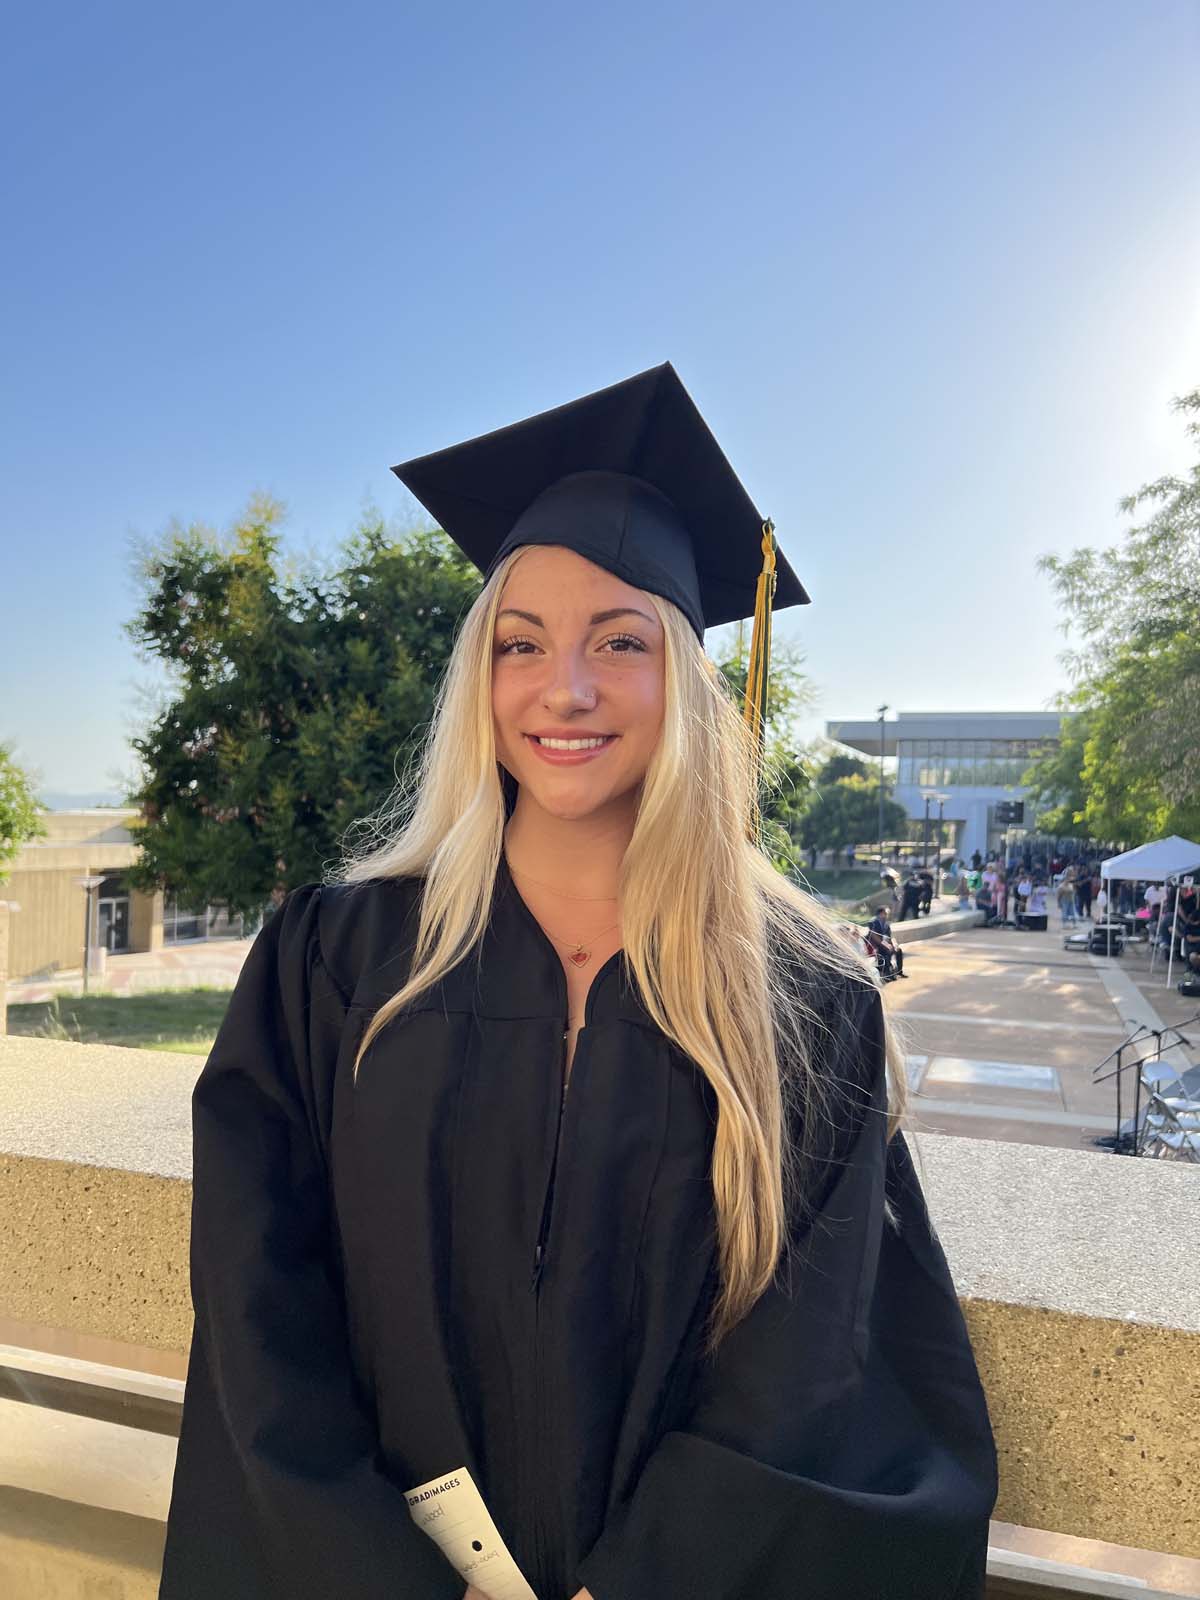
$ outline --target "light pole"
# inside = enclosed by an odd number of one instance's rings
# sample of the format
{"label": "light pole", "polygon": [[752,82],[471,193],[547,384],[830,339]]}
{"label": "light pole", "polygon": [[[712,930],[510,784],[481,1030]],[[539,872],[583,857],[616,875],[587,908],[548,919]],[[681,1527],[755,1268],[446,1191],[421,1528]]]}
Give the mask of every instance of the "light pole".
{"label": "light pole", "polygon": [[879,844],[879,860],[880,880],[883,881],[884,858],[883,853],[884,813],[884,716],[889,706],[883,703],[877,710],[880,728],[879,743],[879,818],[878,822]]}
{"label": "light pole", "polygon": [[941,859],[943,844],[943,812],[945,802],[950,798],[947,794],[939,792],[932,797],[937,799],[939,808],[938,817],[938,838],[936,877],[936,893],[939,898],[941,894],[941,884],[942,864]]}
{"label": "light pole", "polygon": [[929,822],[929,809],[931,801],[935,798],[934,791],[921,791],[924,805],[922,852],[922,869],[927,869],[927,857]]}
{"label": "light pole", "polygon": [[88,972],[90,960],[92,921],[92,891],[104,881],[103,875],[90,875],[76,879],[76,882],[86,890],[86,905],[83,956],[82,992],[85,996],[88,992]]}

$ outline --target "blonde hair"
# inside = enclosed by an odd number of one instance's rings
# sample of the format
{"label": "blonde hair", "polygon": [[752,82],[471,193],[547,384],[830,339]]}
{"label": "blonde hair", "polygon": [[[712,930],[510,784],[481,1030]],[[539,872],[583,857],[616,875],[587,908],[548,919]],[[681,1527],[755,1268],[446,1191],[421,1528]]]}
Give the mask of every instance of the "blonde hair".
{"label": "blonde hair", "polygon": [[[645,594],[662,622],[665,645],[664,714],[661,735],[646,772],[634,829],[622,862],[618,887],[625,962],[648,1014],[665,1035],[703,1071],[719,1107],[711,1174],[717,1224],[720,1292],[713,1308],[706,1343],[711,1351],[771,1284],[788,1245],[790,1206],[806,1204],[803,1190],[810,1140],[795,1141],[786,1132],[793,1112],[807,1131],[828,1111],[828,1086],[812,1065],[813,1031],[822,1026],[801,979],[841,975],[878,988],[879,978],[830,913],[777,869],[747,824],[758,816],[753,738],[724,678],[677,607],[654,594]],[[507,576],[528,546],[521,546],[499,564],[461,624],[423,744],[382,809],[357,824],[369,841],[356,850],[343,840],[343,861],[331,881],[350,883],[414,876],[424,880],[412,965],[405,984],[375,1012],[358,1046],[353,1069],[385,1024],[466,957],[486,930],[503,843],[507,804],[494,740],[491,683],[495,618]],[[908,1107],[908,1084],[899,1032],[884,1014],[889,1141]],[[894,1227],[898,1220],[885,1198],[885,1214]]]}

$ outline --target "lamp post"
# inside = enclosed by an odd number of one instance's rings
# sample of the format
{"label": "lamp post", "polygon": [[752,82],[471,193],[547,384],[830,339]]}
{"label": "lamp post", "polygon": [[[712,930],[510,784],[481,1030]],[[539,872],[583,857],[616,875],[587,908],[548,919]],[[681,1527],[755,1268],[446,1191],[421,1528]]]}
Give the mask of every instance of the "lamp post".
{"label": "lamp post", "polygon": [[944,804],[951,796],[938,791],[933,797],[938,801],[938,835],[936,878],[936,894],[940,899],[942,866],[941,857],[943,845],[943,820]]}
{"label": "lamp post", "polygon": [[880,880],[883,881],[884,858],[883,854],[884,814],[884,716],[889,706],[885,702],[877,710],[880,728],[879,743],[879,816],[878,824],[879,842],[879,859]]}
{"label": "lamp post", "polygon": [[929,828],[929,810],[931,802],[935,797],[934,791],[921,790],[924,803],[923,831],[922,848],[922,869],[927,869],[928,832]]}
{"label": "lamp post", "polygon": [[89,875],[76,879],[77,883],[86,889],[86,908],[83,953],[83,967],[82,992],[85,996],[88,992],[88,973],[90,962],[92,922],[92,893],[104,880],[102,875]]}

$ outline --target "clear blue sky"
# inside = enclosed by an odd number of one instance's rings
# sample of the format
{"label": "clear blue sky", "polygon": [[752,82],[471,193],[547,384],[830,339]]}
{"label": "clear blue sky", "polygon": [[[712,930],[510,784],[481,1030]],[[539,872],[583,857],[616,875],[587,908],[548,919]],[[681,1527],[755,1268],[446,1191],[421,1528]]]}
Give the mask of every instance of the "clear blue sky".
{"label": "clear blue sky", "polygon": [[1040,708],[1065,681],[1053,594],[1036,555],[1118,538],[1117,497],[1189,458],[1171,397],[1200,383],[1200,8],[1191,0],[839,7],[785,3],[572,6],[204,4],[113,4],[21,9],[6,20],[0,111],[4,147],[0,538],[4,539],[0,734],[49,791],[113,790],[134,765],[126,741],[142,715],[137,687],[158,681],[119,629],[137,606],[129,545],[179,519],[226,529],[257,488],[287,502],[289,548],[330,555],[369,502],[399,518],[412,508],[389,465],[573,397],[668,358],[673,361],[815,600],[778,618],[776,636],[801,642],[822,699],[803,731],[818,733],[823,718],[870,715],[881,698],[902,709]]}

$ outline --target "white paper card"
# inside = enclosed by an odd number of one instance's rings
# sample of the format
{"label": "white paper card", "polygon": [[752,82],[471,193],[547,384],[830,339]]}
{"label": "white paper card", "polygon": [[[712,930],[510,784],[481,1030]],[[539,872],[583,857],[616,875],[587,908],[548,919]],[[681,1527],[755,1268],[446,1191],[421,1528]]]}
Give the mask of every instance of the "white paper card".
{"label": "white paper card", "polygon": [[538,1600],[502,1539],[467,1468],[463,1466],[405,1492],[413,1522],[435,1541],[466,1583],[480,1589],[493,1600]]}

